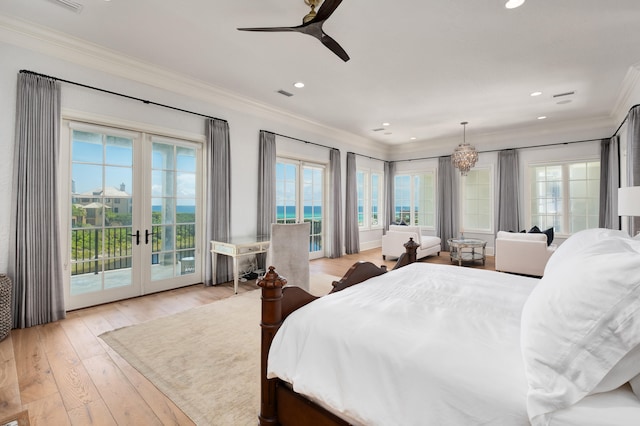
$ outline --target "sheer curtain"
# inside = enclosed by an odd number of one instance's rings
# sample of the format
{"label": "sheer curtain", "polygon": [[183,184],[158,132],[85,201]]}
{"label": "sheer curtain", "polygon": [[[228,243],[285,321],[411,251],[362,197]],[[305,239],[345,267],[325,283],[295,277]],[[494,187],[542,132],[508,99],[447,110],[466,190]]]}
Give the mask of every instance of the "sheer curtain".
{"label": "sheer curtain", "polygon": [[519,170],[518,153],[515,149],[506,150],[500,151],[498,155],[498,189],[498,201],[497,230],[518,232],[520,230],[519,219],[520,215],[519,206]]}
{"label": "sheer curtain", "polygon": [[384,178],[385,182],[384,201],[384,226],[383,233],[389,230],[389,225],[393,222],[395,217],[394,212],[394,186],[395,164],[394,162],[384,162]]}
{"label": "sheer curtain", "polygon": [[[630,110],[628,117],[627,148],[627,186],[640,186],[640,106],[636,106]],[[630,235],[636,235],[640,230],[640,217],[628,218],[630,224],[629,231]]]}
{"label": "sheer curtain", "polygon": [[459,191],[458,190],[458,179],[455,169],[451,163],[451,155],[444,157],[439,157],[438,164],[438,235],[441,239],[442,245],[444,251],[450,251],[447,240],[457,236],[459,219],[458,204]]}
{"label": "sheer curtain", "polygon": [[617,213],[618,193],[619,183],[619,146],[618,135],[609,139],[601,141],[600,189],[599,212],[599,228],[620,229],[620,218]]}
{"label": "sheer curtain", "polygon": [[[230,236],[230,210],[231,206],[230,193],[231,184],[229,127],[227,121],[215,119],[206,119],[205,128],[207,151],[206,166],[207,192],[206,211],[206,241],[207,245],[206,254],[210,250],[209,241],[213,240],[220,241],[227,241]],[[231,257],[216,254],[216,276],[212,278],[211,254],[206,255],[205,269],[206,285],[213,285],[233,280],[233,273],[231,261]]]}
{"label": "sheer curtain", "polygon": [[[275,134],[267,131],[260,131],[259,138],[258,190],[257,211],[257,235],[270,235],[271,229],[271,224],[276,222],[276,147]],[[265,262],[266,254],[259,254],[257,257],[258,267],[265,270]]]}
{"label": "sheer curtain", "polygon": [[358,217],[357,194],[357,170],[355,153],[349,152],[347,155],[347,173],[346,192],[345,245],[345,250],[347,254],[359,253],[359,238]]}
{"label": "sheer curtain", "polygon": [[58,205],[58,173],[60,106],[60,86],[55,80],[27,73],[20,73],[18,77],[14,159],[13,187],[9,263],[9,275],[13,280],[12,312],[14,328],[24,328],[55,321],[65,317],[63,275],[60,248]]}
{"label": "sheer curtain", "polygon": [[341,180],[341,158],[339,149],[331,149],[330,154],[330,186],[329,190],[330,204],[328,212],[329,216],[331,234],[330,239],[329,258],[337,258],[342,256],[342,219],[341,215],[342,209]]}

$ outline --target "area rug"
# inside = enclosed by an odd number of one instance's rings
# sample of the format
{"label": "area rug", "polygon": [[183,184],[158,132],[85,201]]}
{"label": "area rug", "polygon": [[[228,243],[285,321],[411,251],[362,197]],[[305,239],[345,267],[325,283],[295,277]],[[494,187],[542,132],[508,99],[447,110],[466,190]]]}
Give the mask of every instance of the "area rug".
{"label": "area rug", "polygon": [[[132,326],[104,333],[100,337],[178,406],[188,416],[198,425],[256,425],[259,410],[260,306],[260,291],[254,290],[180,313]],[[314,273],[311,277],[311,293],[318,295],[326,294],[331,288],[331,282],[339,277]]]}

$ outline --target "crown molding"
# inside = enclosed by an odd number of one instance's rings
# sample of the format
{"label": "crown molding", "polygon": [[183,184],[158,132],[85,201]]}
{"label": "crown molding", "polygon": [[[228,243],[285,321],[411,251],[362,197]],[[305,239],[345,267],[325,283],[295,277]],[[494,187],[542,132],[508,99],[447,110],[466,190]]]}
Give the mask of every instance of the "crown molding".
{"label": "crown molding", "polygon": [[637,63],[629,68],[622,82],[617,100],[611,113],[611,117],[620,121],[624,120],[633,104],[632,99],[638,99],[638,94],[640,94],[640,63]]}
{"label": "crown molding", "polygon": [[318,122],[234,93],[212,85],[121,54],[117,52],[20,19],[0,14],[0,41],[70,62],[83,67],[95,70],[171,92],[244,113],[248,112],[258,116],[285,123],[298,128],[334,138],[354,146],[383,153],[387,152],[388,147],[380,143]]}
{"label": "crown molding", "polygon": [[[475,134],[470,138],[467,133],[467,142],[471,143],[479,152],[503,149],[518,148],[540,145],[561,143],[586,140],[593,140],[610,138],[617,125],[611,117],[596,117],[589,119],[583,119],[555,124],[550,122],[545,122],[543,127],[539,124],[525,127],[520,127],[508,130]],[[458,144],[462,142],[462,138],[444,138],[436,140],[422,141],[413,142],[403,146],[403,150],[391,156],[393,160],[403,159],[428,155],[430,157],[450,155]]]}

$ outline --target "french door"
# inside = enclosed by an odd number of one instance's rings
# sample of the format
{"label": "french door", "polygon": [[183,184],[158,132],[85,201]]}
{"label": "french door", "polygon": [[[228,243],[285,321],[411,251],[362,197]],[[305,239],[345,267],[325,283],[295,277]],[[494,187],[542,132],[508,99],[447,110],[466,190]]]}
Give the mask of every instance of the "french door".
{"label": "french door", "polygon": [[201,235],[200,192],[201,146],[196,143],[136,132],[70,122],[68,130],[70,145],[70,190],[68,206],[69,228],[67,245],[69,271],[67,283],[66,309],[74,309],[146,294],[201,282],[200,241],[196,236]]}
{"label": "french door", "polygon": [[278,158],[276,165],[276,223],[295,223],[310,222],[309,251],[310,259],[324,257],[324,228],[325,166],[321,164]]}

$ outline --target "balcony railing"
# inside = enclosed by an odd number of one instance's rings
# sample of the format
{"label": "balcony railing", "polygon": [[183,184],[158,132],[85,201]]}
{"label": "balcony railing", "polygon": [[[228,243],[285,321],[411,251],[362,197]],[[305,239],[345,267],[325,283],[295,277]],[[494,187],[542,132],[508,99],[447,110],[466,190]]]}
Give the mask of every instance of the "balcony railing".
{"label": "balcony railing", "polygon": [[[106,228],[85,228],[73,229],[71,235],[71,275],[94,273],[131,267],[132,249],[135,242],[131,236],[132,227],[110,227]],[[193,257],[195,246],[195,224],[181,224],[166,226],[156,225],[152,227],[152,236],[149,241],[152,245],[152,260],[157,259],[159,253],[171,253],[175,251],[175,262],[181,261],[185,257]],[[145,237],[142,233],[140,243],[144,244]],[[168,240],[167,245],[162,244]],[[175,238],[173,234],[175,229]]]}

